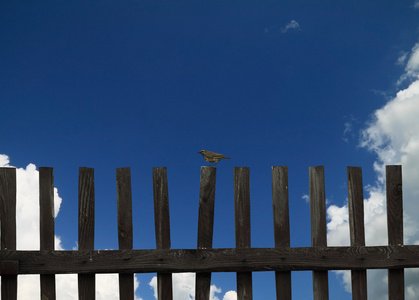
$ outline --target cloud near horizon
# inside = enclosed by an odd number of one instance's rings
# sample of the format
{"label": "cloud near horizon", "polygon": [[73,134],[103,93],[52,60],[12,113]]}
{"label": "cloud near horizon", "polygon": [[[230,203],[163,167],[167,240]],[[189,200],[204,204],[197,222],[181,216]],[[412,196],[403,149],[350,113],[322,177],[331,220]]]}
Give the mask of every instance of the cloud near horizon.
{"label": "cloud near horizon", "polygon": [[[419,204],[417,200],[419,194],[419,148],[419,42],[412,49],[405,64],[405,71],[398,83],[410,81],[409,85],[397,93],[395,97],[383,106],[375,111],[371,121],[362,132],[360,146],[376,154],[376,160],[373,165],[376,175],[376,182],[371,185],[366,185],[364,192],[365,236],[367,245],[387,245],[387,226],[385,188],[385,165],[402,165],[404,220],[404,244],[419,244],[419,219],[416,213],[419,209]],[[340,207],[332,204],[327,210],[328,218],[328,245],[349,245],[348,205]],[[386,270],[370,270],[368,274],[368,293],[370,299],[388,299],[387,274]],[[419,298],[419,271],[415,269],[405,269],[406,299],[411,300]],[[350,273],[346,271],[336,272],[341,275],[347,291],[351,292]]]}

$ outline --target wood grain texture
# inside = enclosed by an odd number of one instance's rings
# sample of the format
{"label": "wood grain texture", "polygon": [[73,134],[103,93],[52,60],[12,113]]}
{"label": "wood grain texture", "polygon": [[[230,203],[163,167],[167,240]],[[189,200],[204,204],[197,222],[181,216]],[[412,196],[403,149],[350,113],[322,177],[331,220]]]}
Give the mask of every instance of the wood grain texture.
{"label": "wood grain texture", "polygon": [[[54,205],[54,187],[53,168],[41,167],[39,169],[39,191],[40,213],[40,250],[54,250],[55,248],[54,241],[55,243],[55,229],[54,220],[55,216]],[[56,297],[55,275],[49,273],[49,275],[40,275],[41,297],[42,300],[54,300]]]}
{"label": "wood grain texture", "polygon": [[198,300],[208,300],[210,297],[211,275],[213,273],[206,272],[204,273],[196,273],[195,294],[195,299]]}
{"label": "wood grain texture", "polygon": [[81,274],[98,273],[153,273],[157,272],[166,273],[195,272],[242,272],[265,271],[306,271],[383,269],[419,268],[419,245],[405,245],[403,246],[332,247],[264,248],[169,249],[125,250],[36,251],[0,251],[0,260],[19,261],[19,274],[62,274],[77,273]]}
{"label": "wood grain texture", "polygon": [[[364,201],[363,192],[362,169],[358,167],[348,167],[347,170],[348,196],[349,223],[350,225],[350,236],[351,246],[365,246],[364,214]],[[367,277],[366,270],[351,270],[352,294],[352,299],[357,300],[367,300]]]}
{"label": "wood grain texture", "polygon": [[[250,206],[250,172],[248,167],[234,167],[233,171],[234,181],[234,192],[235,214],[235,226],[236,248],[251,248]],[[237,293],[238,299],[245,300],[252,300],[252,276],[251,272],[237,272]]]}
{"label": "wood grain texture", "polygon": [[251,239],[250,216],[250,172],[248,167],[234,167],[233,171],[234,181],[234,192],[235,214],[235,226],[236,248],[249,248],[251,245]]}
{"label": "wood grain texture", "polygon": [[198,225],[198,229],[197,248],[212,248],[213,236],[214,216],[215,196],[216,174],[216,168],[214,167],[204,166],[206,167],[201,167],[200,187],[199,200]]}
{"label": "wood grain texture", "polygon": [[[403,206],[402,183],[402,167],[397,165],[390,166],[386,166],[386,185],[387,207],[387,215],[388,241],[389,245],[403,245]],[[388,283],[389,299],[399,300],[404,299],[405,295],[404,286],[404,269],[399,269],[397,270],[388,270]]]}
{"label": "wood grain texture", "polygon": [[1,250],[16,250],[16,168],[0,168],[0,199],[1,243]]}
{"label": "wood grain texture", "polygon": [[[197,249],[208,249],[212,248],[213,235],[214,217],[216,173],[216,168],[206,166],[201,168],[199,201],[198,224],[198,228]],[[211,273],[196,273],[195,290],[195,300],[209,300],[210,295]]]}
{"label": "wood grain texture", "polygon": [[128,249],[133,249],[133,234],[132,211],[132,198],[131,177],[130,168],[118,168],[116,171],[117,195],[117,209],[118,231],[119,250]]}
{"label": "wood grain texture", "polygon": [[[0,210],[1,232],[1,250],[16,250],[16,176],[16,168],[0,168]],[[15,300],[17,297],[17,275],[5,275],[1,277],[1,299],[6,299]]]}
{"label": "wood grain texture", "polygon": [[252,284],[252,272],[237,272],[237,299],[244,300],[249,300],[253,299]]}
{"label": "wood grain texture", "polygon": [[[94,235],[95,213],[95,202],[94,179],[94,169],[82,167],[79,170],[79,241],[78,245],[80,250],[94,250]],[[95,274],[78,274],[78,290],[79,300],[88,300],[95,299]]]}
{"label": "wood grain texture", "polygon": [[[274,230],[275,248],[284,247],[290,247],[290,235],[289,212],[289,203],[288,180],[288,166],[276,166],[272,168],[272,196],[273,210]],[[276,296],[278,300],[291,300],[292,291],[291,288],[291,272],[275,272],[276,290]]]}
{"label": "wood grain texture", "polygon": [[[171,245],[170,236],[170,216],[169,207],[168,190],[167,171],[166,167],[161,167],[157,168],[153,168],[153,184],[154,206],[155,227],[156,241],[156,249],[170,249]],[[172,283],[172,274],[162,273],[157,272],[157,285],[158,299],[170,300],[173,298]]]}
{"label": "wood grain texture", "polygon": [[[323,246],[323,247],[327,246],[326,210],[325,197],[325,191],[324,166],[318,166],[316,167],[309,167],[309,174],[310,207],[311,223],[311,228],[312,246],[315,247]],[[313,292],[314,300],[324,300],[329,299],[328,284],[328,271],[313,271]]]}
{"label": "wood grain texture", "polygon": [[[117,168],[116,173],[117,195],[117,210],[118,234],[119,250],[133,250],[133,235],[132,212],[132,200],[131,177],[130,168]],[[130,300],[134,299],[134,274],[123,274],[119,273],[119,299],[124,300]]]}
{"label": "wood grain texture", "polygon": [[170,236],[170,218],[169,205],[168,192],[167,169],[164,167],[160,167],[158,168],[153,168],[153,184],[154,206],[155,223],[156,245],[156,249],[168,249],[171,247]]}

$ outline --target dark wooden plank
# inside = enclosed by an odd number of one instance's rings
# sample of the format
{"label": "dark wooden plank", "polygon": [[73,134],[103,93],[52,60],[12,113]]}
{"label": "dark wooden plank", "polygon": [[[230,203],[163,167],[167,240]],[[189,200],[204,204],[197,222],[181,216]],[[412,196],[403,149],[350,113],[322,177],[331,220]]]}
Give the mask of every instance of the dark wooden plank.
{"label": "dark wooden plank", "polygon": [[[251,248],[251,237],[250,214],[250,172],[248,167],[234,167],[233,171],[234,181],[234,192],[235,214],[235,226],[236,248]],[[252,300],[252,272],[237,272],[237,298],[243,300]]]}
{"label": "dark wooden plank", "polygon": [[[364,201],[363,192],[362,169],[358,167],[347,167],[348,198],[349,221],[350,229],[350,236],[351,246],[365,246],[364,216]],[[352,299],[357,300],[367,300],[367,277],[366,270],[351,270],[352,294]]]}
{"label": "dark wooden plank", "polygon": [[[386,166],[386,187],[387,209],[388,245],[403,245],[403,207],[402,184],[402,167],[398,165],[393,165],[391,166]],[[388,271],[388,281],[389,299],[396,300],[404,299],[405,295],[404,286],[404,269],[394,269]]]}
{"label": "dark wooden plank", "polygon": [[[53,168],[41,167],[39,169],[39,190],[40,212],[40,250],[54,250],[55,248],[54,241],[55,243],[55,227],[54,220],[55,216],[54,205],[54,187]],[[55,300],[56,296],[56,290],[55,277],[54,273],[49,275],[40,275],[41,299]]]}
{"label": "dark wooden plank", "polygon": [[[198,224],[198,228],[197,249],[208,249],[212,248],[214,217],[215,196],[216,176],[216,167],[205,166],[201,168],[199,203]],[[195,294],[195,300],[209,300],[210,295],[211,273],[196,273]]]}
{"label": "dark wooden plank", "polygon": [[[325,191],[324,166],[309,167],[309,184],[311,225],[312,247],[326,247],[327,245],[326,211],[325,196]],[[329,299],[328,284],[328,271],[313,271],[313,300],[324,300]]]}
{"label": "dark wooden plank", "polygon": [[212,248],[213,234],[214,215],[215,197],[216,175],[216,167],[205,166],[201,168],[200,186],[199,203],[198,228],[197,248],[200,249]]}
{"label": "dark wooden plank", "polygon": [[[289,212],[288,174],[288,166],[274,166],[272,169],[272,194],[273,210],[274,230],[275,246],[276,248],[283,247],[290,247],[290,235]],[[291,272],[275,272],[276,288],[276,296],[278,300],[291,300],[292,296],[291,283]]]}
{"label": "dark wooden plank", "polygon": [[[95,212],[95,202],[94,179],[94,169],[82,167],[79,170],[79,240],[78,245],[79,250],[94,250],[94,234]],[[86,300],[95,299],[95,274],[78,274],[78,288],[79,300]],[[88,265],[91,261],[90,259],[84,262]]]}
{"label": "dark wooden plank", "polygon": [[[117,168],[116,172],[117,192],[117,209],[118,231],[119,250],[133,250],[133,235],[132,212],[132,200],[131,177],[130,168]],[[120,299],[123,300],[134,299],[134,274],[125,274],[119,273],[119,291]]]}
{"label": "dark wooden plank", "polygon": [[170,249],[126,250],[44,251],[0,251],[0,261],[19,261],[19,274],[60,274],[77,273],[81,274],[98,273],[156,273],[211,272],[243,272],[266,271],[305,271],[386,269],[419,268],[419,245],[406,245],[402,246],[342,247],[260,248]]}
{"label": "dark wooden plank", "polygon": [[[1,231],[1,250],[16,250],[16,176],[16,168],[0,168],[0,209]],[[8,299],[13,300],[17,299],[17,275],[3,275],[1,278],[1,299]]]}
{"label": "dark wooden plank", "polygon": [[364,218],[364,205],[363,188],[362,173],[362,169],[358,167],[347,167],[348,198],[349,221],[350,229],[350,236],[351,246],[365,246]]}
{"label": "dark wooden plank", "polygon": [[[170,238],[170,216],[169,207],[168,190],[167,171],[166,167],[161,167],[157,168],[153,168],[153,184],[154,206],[155,225],[156,243],[156,249],[170,249],[171,245]],[[163,299],[168,300],[173,299],[172,280],[172,273],[157,273],[157,287],[158,299]]]}
{"label": "dark wooden plank", "polygon": [[195,295],[195,299],[197,300],[202,299],[209,299],[210,295],[211,277],[211,273],[196,273]]}
{"label": "dark wooden plank", "polygon": [[0,213],[1,229],[1,250],[16,250],[16,168],[0,168],[0,201],[1,209]]}

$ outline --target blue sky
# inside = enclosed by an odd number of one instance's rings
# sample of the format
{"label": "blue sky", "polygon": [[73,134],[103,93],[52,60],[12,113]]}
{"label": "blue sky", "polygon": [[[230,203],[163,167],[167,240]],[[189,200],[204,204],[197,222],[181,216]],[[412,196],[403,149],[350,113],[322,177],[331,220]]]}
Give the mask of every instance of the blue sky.
{"label": "blue sky", "polygon": [[[78,168],[82,166],[95,168],[96,194],[96,249],[117,249],[115,168],[131,166],[133,196],[134,249],[155,248],[151,167],[167,166],[173,248],[196,248],[200,166],[207,164],[197,152],[202,149],[219,152],[233,159],[220,162],[217,167],[214,248],[234,247],[233,166],[250,166],[252,213],[252,247],[273,247],[271,188],[271,166],[286,164],[289,168],[291,247],[311,246],[309,206],[304,197],[308,194],[308,170],[309,166],[324,165],[329,222],[329,244],[347,243],[346,166],[363,166],[366,205],[367,244],[386,244],[383,216],[383,194],[382,165],[402,163],[406,182],[405,202],[419,193],[413,183],[419,176],[414,168],[419,152],[417,145],[419,124],[414,115],[419,109],[418,75],[419,71],[419,4],[418,0],[388,1],[227,1],[41,1],[3,2],[0,6],[0,165],[20,168],[22,207],[35,207],[36,167],[53,166],[58,197],[62,200],[56,220],[56,232],[63,250],[77,247],[77,202]],[[273,273],[254,273],[254,299],[273,299],[275,294]],[[310,272],[293,273],[293,299],[308,299],[312,297]],[[214,274],[215,296],[222,300],[235,299],[225,293],[236,288],[234,274]],[[329,281],[331,298],[351,299],[346,278],[331,272]],[[155,274],[139,275],[136,296],[145,300],[155,299],[149,283]],[[386,289],[381,285],[383,273],[369,275],[370,294],[386,296]],[[404,240],[415,244],[419,239],[412,217]],[[413,273],[406,274],[410,300],[418,295]],[[190,286],[194,277],[177,278],[176,286]],[[107,295],[99,295],[97,299],[114,299],[110,290]],[[179,294],[178,299],[186,299],[187,294]],[[29,224],[20,227],[24,233]],[[105,280],[102,286],[113,286]]]}

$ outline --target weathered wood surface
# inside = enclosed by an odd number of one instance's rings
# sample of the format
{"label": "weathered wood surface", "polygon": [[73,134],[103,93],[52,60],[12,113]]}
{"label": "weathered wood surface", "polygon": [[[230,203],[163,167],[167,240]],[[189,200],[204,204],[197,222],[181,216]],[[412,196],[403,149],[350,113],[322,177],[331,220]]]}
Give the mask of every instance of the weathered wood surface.
{"label": "weathered wood surface", "polygon": [[[325,196],[325,189],[324,166],[309,167],[309,190],[310,204],[311,226],[312,247],[326,247],[327,245],[326,211]],[[314,300],[324,300],[329,299],[328,282],[328,271],[313,271],[313,292]]]}
{"label": "weathered wood surface", "polygon": [[118,250],[42,251],[16,251],[6,250],[0,251],[0,260],[19,261],[19,274],[55,274],[78,273],[82,274],[91,273],[152,273],[157,272],[168,273],[191,272],[241,272],[264,271],[304,271],[382,269],[419,268],[419,245],[405,245],[403,246],[330,247],[265,248],[185,249]]}
{"label": "weathered wood surface", "polygon": [[[39,192],[40,214],[40,250],[55,250],[55,229],[54,220],[55,216],[54,205],[54,189],[53,168],[39,167]],[[41,299],[45,299],[52,300],[56,299],[55,274],[45,274],[40,276]]]}
{"label": "weathered wood surface", "polygon": [[[153,168],[153,184],[154,206],[155,229],[156,239],[156,249],[170,249],[171,245],[170,236],[170,220],[169,205],[168,192],[167,171],[166,167],[161,167],[157,168]],[[173,298],[172,283],[172,274],[168,273],[159,273],[156,269],[157,273],[157,289],[158,299],[169,300]]]}
{"label": "weathered wood surface", "polygon": [[[0,168],[0,210],[1,232],[1,250],[16,250],[16,173],[16,169],[12,168]],[[1,276],[1,299],[6,299],[15,300],[17,297],[17,275],[14,274]],[[2,267],[7,267],[5,271],[10,271],[10,273],[15,273],[16,267],[16,263],[8,262],[2,265]]]}
{"label": "weathered wood surface", "polygon": [[[290,234],[289,211],[288,175],[288,166],[277,166],[272,168],[272,194],[273,210],[274,230],[275,248],[286,247],[290,247]],[[276,290],[276,296],[278,300],[291,300],[292,291],[291,286],[291,274],[290,270],[285,272],[275,272]]]}
{"label": "weathered wood surface", "polygon": [[[251,248],[250,205],[250,172],[248,167],[236,167],[233,169],[234,185],[235,220],[235,226],[236,248]],[[253,299],[252,284],[252,272],[237,272],[237,298],[243,300],[249,300]]]}
{"label": "weathered wood surface", "polygon": [[[364,216],[364,203],[363,192],[362,169],[358,167],[347,167],[348,196],[349,224],[350,226],[350,236],[351,246],[365,246]],[[352,295],[352,299],[357,300],[367,300],[367,277],[366,270],[351,270]]]}
{"label": "weathered wood surface", "polygon": [[[212,248],[213,237],[214,217],[215,196],[216,176],[216,168],[214,167],[206,166],[201,168],[199,201],[198,226],[197,249],[208,249]],[[210,295],[211,277],[211,273],[196,273],[195,290],[195,300],[209,300]]]}
{"label": "weathered wood surface", "polygon": [[[117,168],[116,173],[117,195],[117,212],[119,250],[133,250],[133,235],[132,212],[132,200],[131,177],[130,168]],[[119,295],[121,300],[130,300],[134,299],[134,273],[119,273]]]}
{"label": "weathered wood surface", "polygon": [[[95,213],[95,201],[94,178],[94,169],[90,168],[80,167],[79,172],[79,239],[78,246],[79,250],[94,250],[94,235]],[[89,272],[92,274],[78,274],[78,294],[80,300],[88,300],[95,299],[95,276],[94,272]]]}
{"label": "weathered wood surface", "polygon": [[[387,210],[388,245],[403,245],[403,213],[402,180],[402,170],[401,166],[396,166],[386,166],[386,186]],[[401,300],[405,298],[404,283],[404,269],[388,270],[388,283],[389,299],[396,300]]]}

